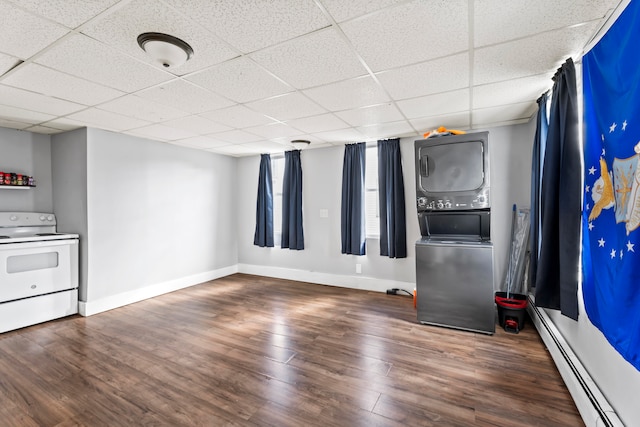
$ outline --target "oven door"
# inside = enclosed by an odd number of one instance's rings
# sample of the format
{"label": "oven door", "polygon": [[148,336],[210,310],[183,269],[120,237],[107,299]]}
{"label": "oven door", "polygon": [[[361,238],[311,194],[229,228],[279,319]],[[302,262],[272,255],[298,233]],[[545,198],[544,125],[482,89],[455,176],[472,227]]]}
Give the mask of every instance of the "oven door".
{"label": "oven door", "polygon": [[58,240],[0,244],[0,302],[4,302],[71,289],[78,287],[78,239],[69,239],[67,240]]}

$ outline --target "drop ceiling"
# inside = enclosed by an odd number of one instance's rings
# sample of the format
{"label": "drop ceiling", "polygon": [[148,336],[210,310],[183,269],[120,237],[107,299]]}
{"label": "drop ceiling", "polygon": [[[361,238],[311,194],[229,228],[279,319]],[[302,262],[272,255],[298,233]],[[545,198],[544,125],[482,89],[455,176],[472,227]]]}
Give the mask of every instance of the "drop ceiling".
{"label": "drop ceiling", "polygon": [[[466,130],[527,122],[536,110],[536,99],[552,85],[551,77],[568,56],[578,60],[582,51],[621,6],[621,0],[403,0],[0,0],[0,126],[50,135],[82,127],[93,127],[232,156],[242,156],[291,149],[291,139],[309,139],[313,148],[394,137],[414,137],[439,126]],[[137,46],[136,37],[143,32],[165,32],[190,43],[195,53],[188,63],[167,71]]]}

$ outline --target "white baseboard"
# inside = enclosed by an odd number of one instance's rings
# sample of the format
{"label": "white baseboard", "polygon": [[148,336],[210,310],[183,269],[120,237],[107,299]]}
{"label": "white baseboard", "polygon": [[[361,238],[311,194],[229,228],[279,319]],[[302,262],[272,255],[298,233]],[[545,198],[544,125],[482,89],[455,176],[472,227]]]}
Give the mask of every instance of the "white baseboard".
{"label": "white baseboard", "polygon": [[88,316],[120,307],[188,287],[229,275],[233,274],[238,272],[238,265],[231,266],[185,277],[178,279],[147,286],[143,288],[130,291],[92,301],[84,302],[80,301],[78,307],[78,312],[83,316]]}
{"label": "white baseboard", "polygon": [[238,272],[242,273],[299,281],[348,288],[381,292],[386,292],[386,290],[395,288],[404,289],[410,292],[415,288],[415,283],[390,280],[357,275],[341,275],[296,269],[246,264],[238,264]]}
{"label": "white baseboard", "polygon": [[555,363],[573,399],[586,427],[600,427],[604,426],[615,427],[624,427],[624,425],[588,373],[544,309],[536,307],[530,295],[529,300],[528,311],[533,322]]}

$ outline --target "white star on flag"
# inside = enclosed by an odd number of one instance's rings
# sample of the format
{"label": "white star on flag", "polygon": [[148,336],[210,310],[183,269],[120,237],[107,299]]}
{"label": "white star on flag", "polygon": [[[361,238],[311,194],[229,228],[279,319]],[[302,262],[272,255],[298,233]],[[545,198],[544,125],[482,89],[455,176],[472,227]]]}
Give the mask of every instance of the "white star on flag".
{"label": "white star on flag", "polygon": [[588,193],[590,191],[590,187],[588,184],[586,187],[586,192]]}
{"label": "white star on flag", "polygon": [[626,130],[627,124],[627,122],[626,119],[623,123],[622,128],[623,131]]}
{"label": "white star on flag", "polygon": [[605,156],[606,152],[606,151],[603,147],[601,154],[603,156]]}
{"label": "white star on flag", "polygon": [[604,135],[604,134],[601,134],[601,139],[604,143],[604,138],[605,140]]}
{"label": "white star on flag", "polygon": [[624,253],[623,250],[620,250],[620,258],[622,261]]}
{"label": "white star on flag", "polygon": [[634,244],[629,241],[628,242],[626,245],[627,246],[627,250],[631,252],[635,252],[634,249],[635,244]]}
{"label": "white star on flag", "polygon": [[617,125],[615,122],[610,126],[609,130],[609,134],[610,133],[614,132],[616,127],[617,127]]}
{"label": "white star on flag", "polygon": [[591,221],[590,223],[589,221],[588,226],[589,231],[591,231],[594,227],[593,223]]}
{"label": "white star on flag", "polygon": [[589,175],[594,175],[596,171],[595,167],[592,166],[588,171],[589,171]]}
{"label": "white star on flag", "polygon": [[616,254],[616,250],[614,249],[613,248],[610,254],[611,258],[611,259],[615,258]]}
{"label": "white star on flag", "polygon": [[598,240],[599,247],[604,247],[605,243],[605,240],[602,238]]}

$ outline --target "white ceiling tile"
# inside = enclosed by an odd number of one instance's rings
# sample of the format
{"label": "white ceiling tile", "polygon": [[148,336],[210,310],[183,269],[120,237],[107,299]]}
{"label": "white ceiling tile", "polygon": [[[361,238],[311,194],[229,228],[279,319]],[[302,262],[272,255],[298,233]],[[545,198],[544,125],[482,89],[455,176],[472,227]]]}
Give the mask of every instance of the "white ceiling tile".
{"label": "white ceiling tile", "polygon": [[552,74],[538,75],[478,86],[473,88],[473,108],[484,108],[507,104],[511,104],[528,101],[535,100],[543,93],[552,87]]}
{"label": "white ceiling tile", "polygon": [[176,80],[168,83],[138,92],[136,95],[153,101],[195,114],[230,106],[233,102],[218,95],[212,92],[199,87],[189,82],[182,80]]}
{"label": "white ceiling tile", "polygon": [[85,125],[81,124],[77,121],[64,118],[58,118],[51,121],[45,122],[41,124],[44,126],[60,130],[65,131],[73,130],[81,127],[85,127]]}
{"label": "white ceiling tile", "polygon": [[182,145],[194,148],[204,149],[222,146],[229,145],[229,142],[219,140],[211,137],[201,136],[194,137],[172,141],[171,142],[175,144]]}
{"label": "white ceiling tile", "polygon": [[237,105],[230,107],[221,109],[201,114],[201,116],[209,119],[232,127],[239,128],[261,125],[275,122],[274,120],[252,110],[243,105]]}
{"label": "white ceiling tile", "polygon": [[449,91],[469,86],[469,53],[460,54],[387,71],[376,74],[377,78],[393,99],[398,100]]}
{"label": "white ceiling tile", "polygon": [[523,39],[482,48],[474,50],[474,85],[489,83],[545,73],[551,70],[555,71],[568,57],[578,54],[591,37],[596,29],[596,24],[588,24],[577,27],[573,27],[541,34]]}
{"label": "white ceiling tile", "polygon": [[7,2],[0,2],[0,15],[2,18],[2,25],[0,25],[0,51],[6,54],[14,56],[24,60],[29,58],[44,48],[63,36],[68,33],[68,29],[27,12]]}
{"label": "white ceiling tile", "polygon": [[157,140],[164,141],[180,140],[196,136],[196,133],[159,124],[154,124],[130,130],[127,133],[134,135]]}
{"label": "white ceiling tile", "polygon": [[0,76],[1,76],[11,69],[13,68],[21,62],[21,60],[15,57],[1,53],[0,54]]}
{"label": "white ceiling tile", "polygon": [[242,57],[215,66],[209,69],[187,77],[187,79],[201,86],[211,90],[237,102],[241,103],[255,100],[286,93],[292,91],[291,87],[269,74],[247,58]]}
{"label": "white ceiling tile", "polygon": [[321,115],[315,116],[291,120],[286,122],[287,125],[300,130],[306,133],[312,133],[347,128],[348,124],[333,114],[323,114]]}
{"label": "white ceiling tile", "polygon": [[199,116],[188,116],[170,120],[164,123],[165,125],[181,129],[188,130],[197,134],[202,135],[227,131],[231,130],[231,128],[225,125],[220,124]]}
{"label": "white ceiling tile", "polygon": [[396,104],[408,119],[423,117],[448,114],[468,110],[470,101],[468,88],[455,91],[400,101]]}
{"label": "white ceiling tile", "polygon": [[217,140],[224,141],[230,144],[238,144],[258,141],[264,138],[251,133],[240,130],[234,130],[232,131],[222,132],[209,135],[208,136]]}
{"label": "white ceiling tile", "polygon": [[156,0],[135,0],[83,28],[82,32],[102,42],[118,49],[155,67],[163,69],[163,65],[155,61],[140,48],[137,42],[137,37],[143,32],[156,32],[169,34],[186,42],[193,48],[194,53],[191,59],[183,65],[167,70],[177,75],[183,75],[238,56],[237,52],[204,28],[198,25],[194,25],[193,21],[178,13],[172,8]]}
{"label": "white ceiling tile", "polygon": [[272,124],[265,125],[248,128],[246,130],[267,139],[292,136],[299,135],[300,131],[289,126],[283,123],[276,123]]}
{"label": "white ceiling tile", "polygon": [[258,150],[242,146],[244,145],[228,145],[226,146],[216,147],[205,150],[215,153],[237,157],[260,154],[260,151]]}
{"label": "white ceiling tile", "polygon": [[357,128],[360,132],[367,136],[368,139],[380,139],[398,137],[402,137],[412,135],[416,135],[416,131],[411,126],[408,122],[403,120],[402,121],[383,123],[360,127]]}
{"label": "white ceiling tile", "polygon": [[487,125],[515,120],[530,118],[536,110],[536,102],[535,101],[526,102],[515,104],[474,110],[472,113],[472,122],[474,127],[481,125]]}
{"label": "white ceiling tile", "polygon": [[93,105],[116,98],[123,95],[123,92],[80,79],[36,64],[25,64],[18,70],[2,80],[2,83],[12,86],[52,96],[86,105]]}
{"label": "white ceiling tile", "polygon": [[619,0],[574,0],[570,1],[540,0],[533,2],[526,0],[513,0],[506,2],[502,0],[486,0],[474,3],[474,18],[475,26],[474,45],[478,47],[498,43],[594,20],[602,20],[609,10],[618,6]]}
{"label": "white ceiling tile", "polygon": [[419,118],[410,120],[412,125],[421,135],[443,126],[448,129],[465,130],[470,128],[470,111],[464,111],[464,112]]}
{"label": "white ceiling tile", "polygon": [[362,142],[367,140],[367,136],[357,130],[353,128],[347,128],[345,129],[314,133],[313,135],[322,140],[327,141],[333,143],[338,143],[342,144],[345,143]]}
{"label": "white ceiling tile", "polygon": [[146,88],[171,79],[172,75],[140,62],[124,55],[97,41],[83,35],[75,35],[63,41],[37,58],[36,62],[81,78],[124,91],[130,92]]}
{"label": "white ceiling tile", "polygon": [[395,105],[391,103],[386,103],[372,106],[337,112],[336,115],[352,126],[363,126],[402,120],[404,118]]}
{"label": "white ceiling tile", "polygon": [[110,130],[121,131],[147,125],[148,122],[123,115],[95,108],[92,108],[69,115],[66,118],[93,126],[98,128]]}
{"label": "white ceiling tile", "polygon": [[369,76],[357,78],[302,91],[308,96],[322,106],[331,111],[338,111],[388,102],[389,98],[378,84]]}
{"label": "white ceiling tile", "polygon": [[75,28],[119,1],[120,0],[93,0],[89,1],[83,0],[49,0],[45,1],[39,0],[10,0],[23,8],[42,16],[53,20],[70,28]]}
{"label": "white ceiling tile", "polygon": [[375,1],[367,0],[351,0],[347,1],[341,0],[320,0],[324,5],[330,14],[337,22],[341,22],[350,19],[404,2],[407,0],[379,0]]}
{"label": "white ceiling tile", "polygon": [[12,121],[27,123],[36,124],[50,120],[56,117],[55,116],[38,112],[31,111],[20,108],[4,105],[0,105],[0,117]]}
{"label": "white ceiling tile", "polygon": [[205,28],[209,29],[245,54],[316,30],[328,26],[330,23],[313,1],[287,0],[253,1],[198,0],[167,0],[168,3],[185,13]]}
{"label": "white ceiling tile", "polygon": [[50,127],[40,125],[37,125],[24,129],[30,132],[42,134],[56,134],[64,132],[64,130],[57,129]]}
{"label": "white ceiling tile", "polygon": [[62,116],[86,108],[86,106],[71,102],[54,98],[37,93],[27,91],[13,87],[4,85],[0,85],[0,104],[9,105],[20,108],[58,116]]}
{"label": "white ceiling tile", "polygon": [[22,122],[6,119],[4,117],[0,117],[0,127],[22,130],[32,126],[32,123],[28,123]]}
{"label": "white ceiling tile", "polygon": [[98,108],[120,114],[150,122],[160,122],[188,115],[188,113],[174,108],[145,99],[139,97],[135,95],[128,95],[105,103],[98,106]]}
{"label": "white ceiling tile", "polygon": [[301,89],[320,85],[363,75],[368,73],[353,51],[333,28],[329,28],[256,52],[250,56],[254,60],[294,87]]}
{"label": "white ceiling tile", "polygon": [[314,135],[305,134],[301,134],[294,137],[284,137],[272,138],[268,140],[270,141],[285,146],[289,149],[294,147],[291,141],[294,140],[307,140],[310,142],[309,147],[313,146],[313,149],[322,145],[327,146],[331,146],[325,142],[325,141]]}
{"label": "white ceiling tile", "polygon": [[327,111],[303,95],[297,92],[287,94],[245,104],[251,109],[269,116],[281,121],[304,117],[321,114]]}
{"label": "white ceiling tile", "polygon": [[418,0],[406,3],[341,24],[341,27],[369,66],[375,71],[379,71],[458,53],[467,50],[469,42],[468,31],[468,5],[466,0],[450,0],[445,2],[438,0]]}
{"label": "white ceiling tile", "polygon": [[257,142],[242,144],[241,146],[249,149],[258,151],[260,153],[283,153],[291,148],[290,146],[286,146],[275,142],[269,141],[261,141]]}

